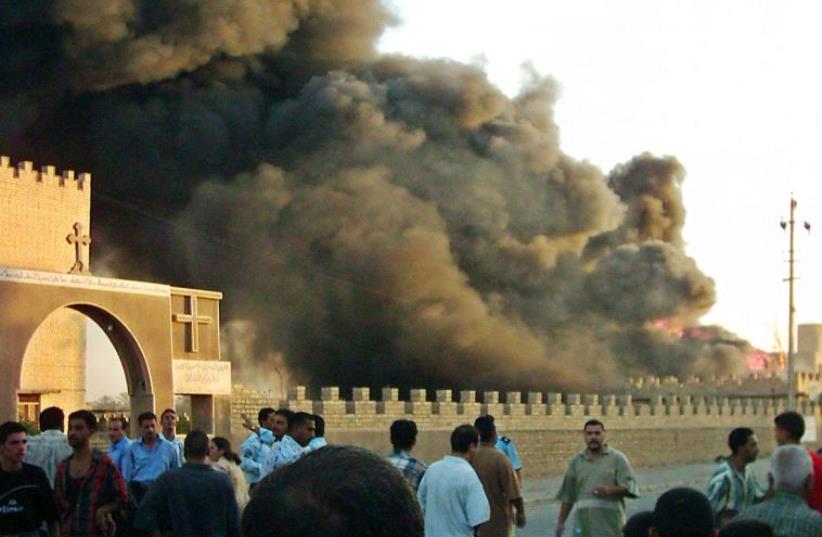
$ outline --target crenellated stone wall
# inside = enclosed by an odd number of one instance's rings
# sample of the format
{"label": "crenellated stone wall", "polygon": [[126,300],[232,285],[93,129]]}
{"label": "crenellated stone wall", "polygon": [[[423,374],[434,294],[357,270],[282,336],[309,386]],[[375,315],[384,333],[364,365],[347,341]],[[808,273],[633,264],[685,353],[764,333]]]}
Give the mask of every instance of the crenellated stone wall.
{"label": "crenellated stone wall", "polygon": [[[632,395],[563,394],[555,392],[487,392],[440,390],[431,393],[423,389],[414,389],[401,401],[397,388],[383,388],[378,395],[363,387],[352,388],[352,397],[342,399],[339,387],[322,387],[316,400],[309,397],[309,390],[302,386],[291,388],[286,401],[274,400],[264,393],[235,384],[232,401],[232,434],[236,443],[245,437],[241,414],[255,418],[261,407],[284,407],[321,414],[326,422],[326,436],[330,442],[359,445],[380,452],[390,450],[388,431],[393,420],[402,418],[415,420],[420,430],[416,454],[426,462],[436,460],[449,450],[449,434],[456,425],[472,422],[480,414],[494,414],[499,431],[515,440],[527,474],[533,476],[555,475],[562,472],[569,456],[583,448],[581,430],[585,420],[595,417],[605,422],[610,444],[627,453],[636,467],[712,460],[727,451],[727,435],[733,427],[746,426],[756,430],[765,453],[773,449],[772,420],[775,415],[785,410],[785,399],[781,397],[734,397],[707,395],[658,395],[636,398]],[[814,416],[818,425],[822,423],[819,404],[803,400],[800,410],[803,414]]]}
{"label": "crenellated stone wall", "polygon": [[[72,271],[77,261],[77,247],[67,239],[72,235],[86,235],[90,232],[91,176],[87,173],[75,174],[73,170],[56,171],[54,166],[43,166],[37,169],[31,161],[23,161],[12,167],[9,156],[0,156],[0,267],[7,267],[65,273]],[[33,398],[30,411],[19,417],[35,421],[38,411],[53,405],[66,409],[81,408],[85,405],[85,319],[81,314],[66,309],[56,311],[44,321],[28,346],[20,384],[20,394]],[[88,270],[88,244],[82,246],[84,269]]]}

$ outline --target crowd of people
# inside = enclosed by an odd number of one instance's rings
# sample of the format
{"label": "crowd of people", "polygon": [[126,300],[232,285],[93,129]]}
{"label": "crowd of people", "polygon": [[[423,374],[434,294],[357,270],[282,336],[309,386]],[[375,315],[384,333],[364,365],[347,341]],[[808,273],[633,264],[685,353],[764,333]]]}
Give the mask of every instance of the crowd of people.
{"label": "crowd of people", "polygon": [[[429,466],[413,455],[419,433],[414,421],[397,419],[389,430],[393,451],[384,457],[361,448],[329,445],[325,439],[322,416],[285,409],[261,408],[256,424],[244,416],[244,426],[251,432],[235,454],[228,439],[193,430],[182,441],[177,434],[177,415],[173,409],[164,410],[159,419],[150,411],[137,416],[138,439],[129,440],[125,420],[117,417],[107,422],[110,444],[106,454],[91,446],[99,425],[94,414],[84,409],[70,413],[66,435],[63,411],[52,406],[40,414],[40,435],[29,436],[23,424],[9,421],[0,425],[0,537],[91,536],[265,537],[269,536],[460,537],[509,537],[527,522],[522,487],[522,467],[514,442],[497,431],[493,416],[485,415],[454,429],[450,437],[451,452]],[[607,444],[605,423],[592,418],[583,425],[584,448],[571,457],[556,498],[561,504],[557,526],[544,531],[560,537],[822,537],[822,456],[800,446],[806,423],[800,414],[785,411],[774,419],[774,436],[779,447],[772,453],[767,486],[761,484],[750,466],[760,453],[757,436],[750,428],[735,428],[728,437],[730,455],[719,464],[704,491],[677,487],[660,495],[653,510],[638,513],[626,520],[626,500],[640,495],[637,479],[626,455]]]}

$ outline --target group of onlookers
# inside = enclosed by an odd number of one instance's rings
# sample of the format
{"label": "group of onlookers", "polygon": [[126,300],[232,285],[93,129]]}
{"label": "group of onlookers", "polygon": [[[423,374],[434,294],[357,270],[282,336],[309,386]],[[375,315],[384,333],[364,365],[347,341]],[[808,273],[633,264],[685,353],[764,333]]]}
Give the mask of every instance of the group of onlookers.
{"label": "group of onlookers", "polygon": [[[521,464],[512,440],[499,434],[492,416],[482,416],[451,431],[451,452],[428,467],[413,454],[419,432],[413,420],[397,419],[389,429],[393,451],[384,458],[359,448],[326,445],[323,419],[318,415],[265,408],[259,412],[257,426],[246,419],[244,424],[251,432],[237,455],[227,439],[192,430],[182,442],[176,433],[177,417],[173,410],[164,410],[159,420],[149,412],[137,416],[139,438],[129,441],[124,419],[108,420],[110,446],[107,455],[93,449],[91,441],[98,425],[94,415],[85,409],[69,414],[67,435],[63,433],[63,412],[53,407],[40,413],[41,434],[30,437],[20,422],[0,424],[0,536],[34,537],[44,532],[65,537],[123,535],[245,537],[288,536],[509,537],[526,523]],[[583,425],[584,448],[570,458],[557,498],[561,502],[556,537],[822,537],[822,457],[800,446],[805,420],[793,411],[775,417],[775,438],[779,446],[771,456],[768,487],[762,487],[750,465],[759,454],[758,437],[750,428],[735,428],[728,437],[730,456],[719,464],[704,493],[690,488],[674,488],[660,496],[653,511],[638,513],[626,521],[625,500],[639,496],[637,481],[627,457],[607,443],[605,424],[593,418]]]}
{"label": "group of onlookers", "polygon": [[64,414],[59,408],[49,407],[40,414],[41,434],[29,436],[23,424],[8,421],[0,426],[0,536],[32,537],[45,534],[64,537],[130,535],[238,535],[240,509],[248,502],[248,487],[237,455],[232,452],[230,442],[221,436],[210,439],[201,431],[191,431],[183,442],[176,433],[177,415],[173,409],[162,412],[159,431],[156,416],[148,411],[137,418],[139,437],[133,442],[126,437],[126,422],[122,417],[108,420],[109,448],[105,454],[92,447],[92,439],[98,428],[97,418],[90,411],[82,410],[69,414],[67,435],[64,431]]}

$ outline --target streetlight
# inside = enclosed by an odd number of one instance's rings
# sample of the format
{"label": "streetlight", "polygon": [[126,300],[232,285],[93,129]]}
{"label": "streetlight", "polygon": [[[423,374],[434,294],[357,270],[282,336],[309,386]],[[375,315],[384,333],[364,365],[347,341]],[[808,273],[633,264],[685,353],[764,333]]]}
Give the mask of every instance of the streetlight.
{"label": "streetlight", "polygon": [[[792,193],[790,201],[790,218],[788,222],[781,220],[780,225],[783,230],[789,229],[789,275],[786,280],[789,284],[788,346],[787,365],[787,384],[788,394],[787,408],[794,411],[796,407],[795,351],[794,346],[795,319],[794,318],[795,311],[794,298],[794,283],[796,279],[794,270],[795,260],[795,211],[797,206],[797,202]],[[806,220],[803,224],[805,229],[810,233],[811,225]]]}

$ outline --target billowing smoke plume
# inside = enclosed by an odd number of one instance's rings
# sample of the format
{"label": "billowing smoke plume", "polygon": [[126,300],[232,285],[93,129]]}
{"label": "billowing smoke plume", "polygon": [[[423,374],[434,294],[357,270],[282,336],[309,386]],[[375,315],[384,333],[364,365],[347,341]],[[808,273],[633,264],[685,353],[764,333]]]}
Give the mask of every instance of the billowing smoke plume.
{"label": "billowing smoke plume", "polygon": [[90,170],[95,176],[95,260],[120,275],[223,290],[228,353],[245,372],[263,373],[284,364],[295,380],[316,384],[593,389],[621,383],[624,375],[734,371],[748,344],[730,336],[693,338],[668,328],[692,326],[715,302],[714,284],[685,253],[681,234],[685,216],[680,189],[685,171],[675,158],[642,154],[606,174],[561,152],[552,112],[556,91],[553,81],[534,75],[514,99],[501,93],[478,67],[452,62],[377,55],[373,43],[394,18],[378,0],[54,0],[0,4],[0,150],[15,157]]}

